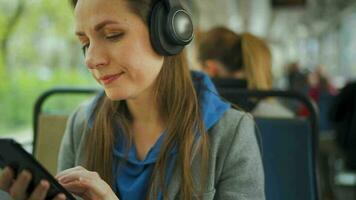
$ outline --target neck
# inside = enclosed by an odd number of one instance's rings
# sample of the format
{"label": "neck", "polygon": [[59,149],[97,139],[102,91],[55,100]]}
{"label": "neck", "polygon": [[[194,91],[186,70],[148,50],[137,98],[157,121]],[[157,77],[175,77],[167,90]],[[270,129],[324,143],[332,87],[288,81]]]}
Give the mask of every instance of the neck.
{"label": "neck", "polygon": [[144,92],[144,94],[142,94],[138,97],[131,99],[127,100],[127,105],[130,113],[133,118],[133,123],[138,124],[136,123],[143,124],[162,124],[163,122],[156,100],[154,97],[153,92]]}
{"label": "neck", "polygon": [[154,97],[153,92],[145,95],[140,95],[140,97],[133,99],[127,100],[127,104],[128,108],[133,120],[130,126],[131,131],[134,144],[135,144],[138,157],[138,159],[143,160],[146,156],[149,150],[156,142],[162,133],[164,129],[165,125],[164,121],[161,119],[163,118],[159,111],[156,99]]}

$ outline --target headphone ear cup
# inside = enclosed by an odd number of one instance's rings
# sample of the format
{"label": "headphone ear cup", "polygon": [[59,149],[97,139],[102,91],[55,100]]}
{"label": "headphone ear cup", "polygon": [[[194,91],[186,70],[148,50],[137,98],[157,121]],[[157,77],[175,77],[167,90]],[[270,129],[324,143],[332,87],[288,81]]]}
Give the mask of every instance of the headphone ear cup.
{"label": "headphone ear cup", "polygon": [[151,13],[150,22],[150,35],[151,43],[156,52],[160,54],[160,55],[169,56],[175,55],[179,53],[184,47],[184,45],[182,45],[174,44],[168,36],[167,29],[167,21],[168,13],[166,10],[163,2],[158,2],[154,7]]}
{"label": "headphone ear cup", "polygon": [[193,38],[193,25],[191,19],[191,18],[187,12],[183,9],[178,8],[174,8],[172,9],[171,9],[167,16],[167,21],[166,19],[167,27],[166,29],[168,34],[167,35],[170,39],[173,42],[178,45],[186,45],[190,43]]}

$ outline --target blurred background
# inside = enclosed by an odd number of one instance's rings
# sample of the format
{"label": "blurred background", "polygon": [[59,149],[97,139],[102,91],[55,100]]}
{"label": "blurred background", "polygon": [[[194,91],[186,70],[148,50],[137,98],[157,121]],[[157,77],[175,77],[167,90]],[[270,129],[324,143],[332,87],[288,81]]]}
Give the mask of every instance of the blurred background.
{"label": "blurred background", "polygon": [[[192,13],[196,31],[195,41],[188,47],[188,57],[192,69],[201,70],[196,57],[196,43],[199,39],[200,34],[216,26],[225,26],[238,33],[249,32],[264,39],[271,49],[273,62],[272,69],[274,80],[274,88],[283,89],[290,87],[290,77],[291,71],[295,70],[312,82],[316,74],[321,74],[326,77],[332,94],[336,94],[347,83],[356,79],[356,0],[186,0],[182,1]],[[72,9],[68,1],[38,0],[0,0],[0,136],[7,137],[12,137],[24,143],[32,141],[32,118],[35,101],[42,92],[53,87],[81,86],[86,87],[98,87],[85,67],[80,45],[74,35],[73,16]],[[45,108],[47,112],[70,112],[82,99],[68,99],[51,100]],[[356,189],[348,190],[340,189],[335,199],[356,199]],[[345,179],[337,179],[340,183],[353,188],[356,183],[356,176],[346,174]],[[324,135],[331,130],[326,126],[322,131]]]}
{"label": "blurred background", "polygon": [[311,71],[322,65],[329,74],[332,74],[332,81],[338,87],[342,87],[345,82],[350,79],[355,79],[356,75],[356,59],[355,55],[356,39],[356,1],[352,0],[209,0],[209,2],[202,0],[192,0],[192,7],[194,16],[199,28],[203,31],[207,30],[217,25],[224,25],[239,33],[244,32],[249,32],[265,39],[272,50],[273,62],[273,72],[275,77],[278,81],[277,86],[282,87],[286,85],[281,81],[285,78],[284,76],[287,65],[293,62],[297,62],[303,70],[307,70]]}
{"label": "blurred background", "polygon": [[[329,76],[331,83],[337,88],[342,88],[346,82],[356,78],[356,1],[352,0],[194,0],[185,2],[191,10],[196,28],[196,33],[202,32],[218,25],[223,25],[239,33],[244,32],[249,32],[263,38],[268,44],[272,52],[273,63],[272,67],[275,87],[284,88],[288,87],[287,71],[289,66],[294,63],[304,72],[312,72],[320,66]],[[54,86],[80,85],[85,86],[96,85],[83,63],[83,58],[79,44],[73,34],[73,13],[68,1],[34,0],[0,0],[0,74],[1,78],[0,91],[0,134],[15,134],[29,128],[31,119],[32,106],[36,98],[43,91]],[[193,41],[188,50],[188,56],[194,69],[198,69],[199,65],[196,60]]]}
{"label": "blurred background", "polygon": [[[1,79],[0,86],[0,135],[12,135],[21,134],[20,138],[29,139],[27,136],[31,137],[31,124],[33,108],[35,101],[40,94],[45,90],[55,86],[70,86],[91,85],[95,84],[83,63],[83,58],[79,44],[73,34],[73,18],[72,9],[67,1],[35,0],[0,0],[0,75]],[[53,103],[58,104],[58,107],[66,108],[67,107],[60,104],[71,104],[61,100]]]}
{"label": "blurred background", "polygon": [[[356,2],[352,0],[193,0],[185,2],[191,10],[196,28],[196,33],[207,30],[218,25],[224,25],[237,32],[250,32],[264,39],[268,44],[272,52],[273,64],[274,86],[280,88],[286,88],[288,82],[286,74],[288,67],[293,63],[297,64],[302,71],[312,71],[319,67],[323,67],[329,77],[332,84],[337,88],[342,88],[346,82],[356,78],[356,15]],[[40,92],[53,86],[82,85],[95,85],[83,63],[83,58],[79,44],[74,36],[72,9],[67,1],[33,0],[0,0],[0,74],[1,78],[0,89],[0,134],[15,133],[28,128],[31,117],[31,107]],[[192,68],[199,68],[195,55],[193,42],[188,50],[188,56],[192,63]]]}

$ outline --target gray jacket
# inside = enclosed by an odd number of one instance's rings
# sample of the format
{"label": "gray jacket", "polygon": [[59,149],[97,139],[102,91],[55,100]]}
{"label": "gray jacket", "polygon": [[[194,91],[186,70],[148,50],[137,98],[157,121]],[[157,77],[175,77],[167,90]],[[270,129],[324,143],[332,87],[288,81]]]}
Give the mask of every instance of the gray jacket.
{"label": "gray jacket", "polygon": [[[209,176],[207,177],[206,188],[201,199],[208,200],[265,200],[264,185],[264,175],[260,152],[254,129],[254,122],[251,116],[245,113],[230,108],[224,115],[209,131],[210,143]],[[88,133],[85,127],[85,123],[88,117],[87,115],[88,105],[83,105],[72,114],[68,121],[66,131],[62,141],[59,156],[59,162],[58,170],[61,171],[65,169],[84,164],[83,160],[85,139]],[[179,200],[179,193],[181,173],[179,168],[175,168],[168,186],[169,199]],[[193,178],[199,181],[199,168],[197,163],[199,160],[198,155],[195,155],[192,162]]]}

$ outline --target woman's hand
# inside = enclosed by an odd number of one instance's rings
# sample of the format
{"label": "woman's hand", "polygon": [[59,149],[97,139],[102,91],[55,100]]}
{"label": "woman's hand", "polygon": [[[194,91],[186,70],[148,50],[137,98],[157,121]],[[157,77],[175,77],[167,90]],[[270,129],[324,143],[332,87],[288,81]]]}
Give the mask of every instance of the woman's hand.
{"label": "woman's hand", "polygon": [[115,194],[107,183],[101,179],[98,173],[89,171],[79,165],[78,167],[68,169],[61,172],[55,176],[60,183],[64,187],[70,192],[86,200],[119,200]]}
{"label": "woman's hand", "polygon": [[[16,180],[14,179],[15,175],[13,171],[10,167],[6,167],[2,172],[2,173],[0,177],[0,189],[8,193],[15,200],[44,200],[45,198],[50,185],[48,181],[43,180],[40,182],[29,196],[27,195],[26,191],[32,178],[32,177],[31,173],[26,170],[22,171],[17,177]],[[59,194],[53,199],[56,200],[65,200],[65,195],[63,194]]]}

